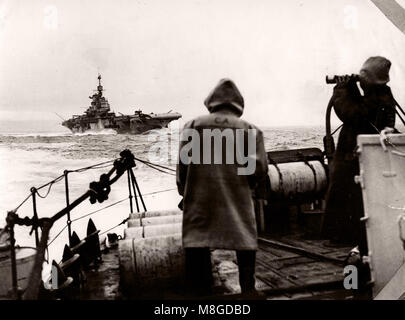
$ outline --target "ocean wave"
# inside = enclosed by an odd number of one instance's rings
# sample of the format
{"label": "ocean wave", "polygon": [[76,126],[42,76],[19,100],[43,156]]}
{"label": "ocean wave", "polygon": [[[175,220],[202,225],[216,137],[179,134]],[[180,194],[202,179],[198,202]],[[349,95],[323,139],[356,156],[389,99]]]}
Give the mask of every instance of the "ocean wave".
{"label": "ocean wave", "polygon": [[116,131],[112,129],[107,129],[103,130],[94,132],[74,133],[68,132],[48,132],[26,133],[2,133],[1,132],[0,137],[4,136],[5,137],[59,137],[80,136],[85,136],[112,135],[117,135]]}
{"label": "ocean wave", "polygon": [[79,136],[86,136],[91,135],[89,136],[96,135],[94,136],[103,135],[117,135],[117,132],[115,130],[111,129],[103,129],[105,130],[96,131],[92,131],[80,133],[75,133],[70,135]]}
{"label": "ocean wave", "polygon": [[[0,134],[0,206],[0,227],[5,224],[6,212],[14,208],[29,194],[32,186],[38,187],[62,174],[66,169],[73,170],[116,158],[123,149],[130,149],[136,157],[175,169],[178,144],[178,130],[164,128],[140,135],[120,134],[77,134],[54,132],[41,132],[25,134]],[[146,203],[148,210],[175,209],[181,199],[176,190],[176,181],[173,175],[154,170],[140,161],[136,161],[135,174]],[[322,148],[323,130],[318,128],[264,128],[265,146],[267,151],[312,147]],[[51,188],[48,199],[38,199],[38,208],[41,216],[48,216],[57,212],[65,206],[65,190],[64,181],[60,181]],[[102,168],[69,175],[70,199],[75,199],[86,191],[91,181],[98,181],[100,174],[107,172],[110,165]],[[91,216],[100,230],[107,230],[128,216],[129,201],[120,206],[105,210],[103,214]],[[109,196],[109,203],[128,197],[128,187],[126,177],[115,184]],[[67,231],[63,233],[50,248],[50,260],[58,258],[68,240]],[[16,234],[19,245],[34,245],[33,237],[28,234],[30,228],[18,228]],[[89,202],[85,201],[71,212],[72,216],[79,217],[95,209]],[[31,200],[19,209],[22,215],[32,215]],[[86,222],[74,224],[74,230],[80,234],[85,234]],[[65,220],[61,219],[51,231],[52,238],[64,225]],[[157,193],[150,196],[146,194],[170,189],[175,191]],[[45,195],[48,189],[40,190],[41,195]],[[120,232],[117,228],[114,232]]]}
{"label": "ocean wave", "polygon": [[40,132],[38,133],[4,133],[0,134],[0,137],[63,137],[70,136],[73,134],[69,132]]}
{"label": "ocean wave", "polygon": [[[45,151],[62,158],[67,159],[86,159],[113,158],[117,157],[122,150],[129,149],[138,157],[148,157],[150,152],[153,154],[157,153],[160,158],[172,160],[173,150],[178,147],[179,137],[179,131],[166,128],[161,130],[153,130],[143,134],[138,135],[124,134],[116,134],[115,131],[103,131],[91,133],[76,134],[66,133],[38,133],[10,135],[0,135],[0,146],[8,148],[11,150],[21,150],[33,152],[38,151]],[[322,148],[322,138],[324,134],[322,129],[316,128],[283,128],[263,129],[265,141],[265,146],[267,151],[314,147]]]}

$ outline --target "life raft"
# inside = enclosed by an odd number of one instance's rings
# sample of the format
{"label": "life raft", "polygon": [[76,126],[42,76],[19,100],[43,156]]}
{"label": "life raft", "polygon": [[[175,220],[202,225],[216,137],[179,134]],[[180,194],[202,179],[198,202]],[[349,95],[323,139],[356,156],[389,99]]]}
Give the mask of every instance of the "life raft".
{"label": "life raft", "polygon": [[[33,248],[23,247],[16,247],[15,250],[16,254],[17,270],[17,282],[20,289],[24,291],[27,287],[30,274],[33,267],[37,250]],[[11,260],[9,247],[5,250],[3,249],[7,247],[3,243],[0,250],[0,298],[7,298],[11,291],[12,287],[11,264]]]}

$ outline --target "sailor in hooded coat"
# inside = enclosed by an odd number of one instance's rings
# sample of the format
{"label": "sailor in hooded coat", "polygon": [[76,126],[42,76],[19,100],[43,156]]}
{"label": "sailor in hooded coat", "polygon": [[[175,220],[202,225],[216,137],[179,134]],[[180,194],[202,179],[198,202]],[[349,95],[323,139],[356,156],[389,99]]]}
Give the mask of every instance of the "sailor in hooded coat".
{"label": "sailor in hooded coat", "polygon": [[[198,272],[197,279],[188,277],[188,281],[194,282],[193,287],[206,286],[204,294],[209,288],[211,277],[209,249],[224,249],[237,250],[241,288],[245,292],[254,290],[254,274],[255,252],[257,248],[257,232],[253,198],[264,199],[265,195],[264,186],[266,181],[268,168],[266,154],[264,147],[262,131],[255,126],[241,119],[244,107],[244,100],[234,83],[228,79],[222,79],[204,102],[210,113],[187,122],[183,130],[180,144],[179,157],[179,163],[177,167],[177,184],[179,193],[183,196],[183,246],[186,250],[186,267],[189,273]],[[242,153],[246,154],[250,143],[254,145],[248,156],[248,162],[253,163],[253,171],[248,174],[239,174],[238,169],[249,167],[249,164],[242,164],[235,158],[232,164],[226,156],[230,155],[235,156],[242,146]],[[192,158],[191,163],[182,160],[190,144],[190,132],[196,134],[199,138],[193,137],[192,146],[200,149],[200,154]],[[209,131],[214,137],[223,134],[228,138],[221,137],[222,150],[215,149],[219,144],[213,143],[207,146],[206,135]],[[227,143],[233,144],[235,152],[227,153]],[[204,160],[210,151],[211,155],[209,163]],[[235,137],[242,133],[242,140]],[[214,161],[217,155],[222,161]],[[249,141],[249,132],[253,138]],[[197,152],[193,149],[191,153]]]}

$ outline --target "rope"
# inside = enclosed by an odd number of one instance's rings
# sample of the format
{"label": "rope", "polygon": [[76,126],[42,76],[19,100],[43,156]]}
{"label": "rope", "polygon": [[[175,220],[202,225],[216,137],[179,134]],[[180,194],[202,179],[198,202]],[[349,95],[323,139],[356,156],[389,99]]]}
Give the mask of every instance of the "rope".
{"label": "rope", "polygon": [[[113,206],[118,204],[127,200],[127,198],[125,198],[107,206],[84,215],[75,219],[71,220],[71,223],[82,219],[86,217],[96,213]],[[147,193],[143,194],[143,196],[146,196],[165,192],[177,190],[177,188],[170,188],[172,189],[168,189]],[[48,247],[58,238],[67,227],[69,225],[65,225],[52,240],[48,243]],[[119,225],[116,226],[100,234],[103,234],[119,226]],[[141,197],[138,195],[136,195],[136,197]]]}
{"label": "rope", "polygon": [[127,200],[128,199],[127,197],[123,199],[113,203],[100,209],[93,211],[75,219],[71,220],[72,223],[76,221],[80,220],[84,218],[99,212],[103,210],[118,204]]}
{"label": "rope", "polygon": [[58,182],[62,180],[64,176],[65,175],[62,175],[58,176],[58,177],[43,185],[35,189],[39,190],[49,185],[52,186],[53,184]]}
{"label": "rope", "polygon": [[67,170],[67,172],[72,173],[72,172],[76,173],[80,173],[91,169],[99,169],[109,167],[109,165],[113,163],[113,162],[118,159],[113,159],[115,160],[110,160],[93,165],[77,169],[73,170]]}
{"label": "rope", "polygon": [[[405,116],[405,111],[403,109],[395,99],[394,98],[394,102],[396,106],[401,111],[404,116]],[[399,114],[399,112],[397,112],[397,113],[401,119],[403,124],[405,125],[405,122]]]}
{"label": "rope", "polygon": [[[156,194],[170,191],[177,190],[177,188],[170,188],[172,189],[168,189],[152,192],[148,193],[144,193],[143,196],[146,196]],[[135,196],[139,197],[138,195]]]}
{"label": "rope", "polygon": [[143,160],[136,158],[135,159],[137,160],[144,163],[148,163],[160,168],[175,172],[176,170],[169,167],[154,163],[148,162],[150,161]]}
{"label": "rope", "polygon": [[[107,206],[94,211],[84,215],[75,219],[71,220],[71,223],[82,219],[86,217],[96,213],[113,206],[118,204],[122,202],[127,200],[127,198],[120,200]],[[49,247],[62,233],[68,226],[67,223],[57,234],[48,244],[47,246]]]}
{"label": "rope", "polygon": [[130,218],[127,218],[123,220],[123,221],[111,228],[110,228],[107,230],[99,234],[102,235],[116,228],[121,225],[125,224],[129,219]]}
{"label": "rope", "polygon": [[38,189],[35,189],[35,192],[39,197],[44,199],[45,198],[49,195],[50,192],[52,187],[55,183],[60,181],[61,179],[59,180],[54,180],[51,184],[50,182],[48,190],[45,195],[42,196],[38,191]]}
{"label": "rope", "polygon": [[59,232],[47,245],[48,248],[62,233],[68,226],[67,223]]}
{"label": "rope", "polygon": [[[60,181],[64,178],[64,173],[56,178],[44,184],[37,188],[34,189],[36,189],[35,193],[41,198],[46,198],[49,194],[53,185],[54,184]],[[94,169],[99,169],[109,167],[111,163],[112,163],[116,160],[114,159],[115,160],[111,160],[103,162],[90,166],[77,169],[73,170],[67,170],[67,172],[81,173],[87,170]],[[17,212],[17,210],[32,196],[31,192],[13,211]],[[45,194],[46,195],[42,195],[37,191],[46,187],[48,186],[50,186]]]}
{"label": "rope", "polygon": [[17,207],[12,211],[17,212],[18,209],[31,197],[31,194],[29,194]]}
{"label": "rope", "polygon": [[332,136],[343,126],[343,122],[341,125],[334,130],[331,134]]}
{"label": "rope", "polygon": [[[57,183],[63,179],[65,175],[64,174],[54,179],[47,183],[35,189],[35,193],[41,198],[46,198],[49,194],[52,188],[53,184]],[[146,160],[135,158],[138,161],[160,172],[172,175],[177,170],[161,165],[152,163]],[[67,172],[71,172],[80,173],[92,169],[98,169],[105,168],[111,165],[117,159],[114,159],[89,166],[73,170],[67,170]],[[123,202],[127,200],[127,198],[125,198],[109,205],[94,211],[88,213],[75,219],[71,220],[71,223],[78,221],[101,211],[116,205]],[[47,245],[46,248],[48,248],[66,229],[69,226],[66,224]],[[147,192],[144,196],[156,194],[170,191],[177,190],[176,188],[167,189],[148,193]],[[33,194],[29,194],[16,208],[14,211],[16,212]],[[43,196],[37,191],[44,188],[49,186],[47,192]],[[122,224],[126,223],[128,219],[124,219],[126,220],[102,233],[103,234],[117,227]],[[134,195],[139,198],[141,195]]]}
{"label": "rope", "polygon": [[146,161],[144,164],[150,167],[151,167],[151,168],[163,173],[175,176],[175,174],[170,172],[165,171],[156,167],[154,167],[154,165],[149,164],[151,163],[146,163]]}
{"label": "rope", "polygon": [[[60,181],[64,178],[64,174],[63,174],[41,186],[36,189],[35,193],[42,199],[46,198],[49,194],[53,185],[54,184]],[[65,170],[69,173],[80,173],[92,169],[100,169],[108,167],[117,160],[115,158],[114,160],[110,160],[99,163],[89,166],[73,170]],[[152,163],[146,160],[141,159],[135,157],[136,160],[160,172],[174,176],[175,174],[163,170],[175,172],[177,170],[161,165]],[[32,194],[29,194],[14,210],[15,212],[30,198]],[[49,187],[45,195],[41,195],[38,191],[48,186]]]}
{"label": "rope", "polygon": [[[105,168],[107,167],[115,161],[115,158],[114,160],[110,160],[85,167],[73,170],[65,170],[69,173],[79,173],[92,169],[98,169]],[[51,187],[55,183],[59,182],[60,181],[64,178],[64,174],[61,175],[53,180],[35,189],[39,190],[49,185]],[[43,197],[37,193],[41,198]],[[49,193],[49,189],[47,193],[48,195]],[[110,164],[109,165],[105,165],[108,164]]]}
{"label": "rope", "polygon": [[162,169],[167,170],[172,172],[176,172],[176,170],[169,167],[153,163],[150,162],[146,160],[141,159],[134,157],[134,159],[154,169],[163,173],[170,174],[172,173],[170,173],[159,169]]}

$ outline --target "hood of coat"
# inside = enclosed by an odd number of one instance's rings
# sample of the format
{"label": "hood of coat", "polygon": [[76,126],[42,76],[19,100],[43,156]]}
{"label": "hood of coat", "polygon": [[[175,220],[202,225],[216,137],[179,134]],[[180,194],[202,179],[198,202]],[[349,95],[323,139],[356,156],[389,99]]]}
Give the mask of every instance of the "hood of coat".
{"label": "hood of coat", "polygon": [[371,57],[366,60],[361,69],[359,74],[360,76],[360,80],[367,83],[371,85],[384,85],[390,81],[389,74],[391,63],[388,59],[380,56]]}
{"label": "hood of coat", "polygon": [[240,117],[243,113],[244,107],[244,100],[240,92],[232,80],[224,78],[226,79],[221,79],[215,88],[211,92],[205,100],[204,103],[208,109],[210,113],[214,112],[221,106],[226,106],[231,107],[234,112]]}

